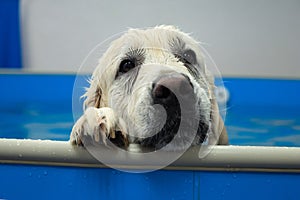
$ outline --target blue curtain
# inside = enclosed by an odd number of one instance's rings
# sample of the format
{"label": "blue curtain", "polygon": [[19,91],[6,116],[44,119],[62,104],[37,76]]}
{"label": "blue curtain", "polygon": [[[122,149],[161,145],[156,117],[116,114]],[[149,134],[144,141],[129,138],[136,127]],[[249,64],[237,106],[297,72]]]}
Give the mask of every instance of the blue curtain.
{"label": "blue curtain", "polygon": [[21,68],[21,55],[20,34],[19,10],[19,0],[0,0],[0,68]]}

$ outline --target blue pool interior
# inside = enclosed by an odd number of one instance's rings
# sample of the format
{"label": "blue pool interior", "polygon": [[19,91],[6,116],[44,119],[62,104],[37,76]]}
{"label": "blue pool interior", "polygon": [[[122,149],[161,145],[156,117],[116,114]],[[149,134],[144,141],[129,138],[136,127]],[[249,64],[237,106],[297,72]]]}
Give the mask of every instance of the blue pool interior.
{"label": "blue pool interior", "polygon": [[[300,173],[289,173],[251,172],[231,170],[223,171],[208,171],[190,170],[186,171],[174,170],[161,170],[142,174],[127,173],[107,168],[63,167],[58,166],[13,164],[3,163],[0,167],[0,199],[228,199],[232,200],[245,199],[299,199]],[[236,145],[300,146],[300,98],[298,94],[300,87],[300,80],[285,80],[230,78],[224,78],[225,85],[230,92],[226,122],[231,144]],[[25,138],[38,139],[67,140],[73,123],[72,108],[72,91],[75,75],[0,74],[0,81],[0,137],[7,138]]]}
{"label": "blue pool interior", "polygon": [[[300,80],[285,80],[242,78],[223,78],[224,84],[230,93],[230,97],[227,107],[227,114],[225,119],[225,123],[229,136],[230,144],[235,145],[278,146],[293,146],[300,147]],[[26,138],[35,139],[68,140],[71,129],[74,122],[72,112],[72,94],[75,75],[66,75],[2,74],[0,77],[0,92],[1,96],[0,103],[0,138],[16,138],[21,139]],[[83,88],[77,88],[84,93]]]}
{"label": "blue pool interior", "polygon": [[110,169],[76,168],[54,167],[17,165],[0,165],[1,187],[0,194],[0,198],[9,199],[84,199],[92,200],[95,199],[161,199],[178,199],[183,200],[190,199],[220,199],[237,200],[270,199],[274,200],[281,199],[299,199],[299,185],[300,174],[293,174],[279,173],[275,174],[269,173],[229,172],[187,171],[166,171],[162,170],[144,174],[133,174],[121,172]]}

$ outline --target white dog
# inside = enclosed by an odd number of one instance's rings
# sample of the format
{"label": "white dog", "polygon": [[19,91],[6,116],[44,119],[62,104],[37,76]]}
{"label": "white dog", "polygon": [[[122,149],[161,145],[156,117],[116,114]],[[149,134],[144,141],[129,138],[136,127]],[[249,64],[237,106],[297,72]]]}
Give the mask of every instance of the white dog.
{"label": "white dog", "polygon": [[205,65],[204,59],[198,44],[188,35],[171,26],[159,26],[154,28],[144,29],[131,29],[112,43],[101,59],[90,80],[90,85],[85,95],[85,112],[74,126],[70,138],[71,144],[84,145],[84,140],[88,137],[94,142],[107,144],[108,140],[120,147],[124,148],[133,143],[156,150],[161,148],[173,141],[173,147],[177,149],[189,142],[193,145],[199,145],[204,142],[211,144],[228,144],[227,134],[222,120],[219,114],[218,106],[214,94],[214,80]]}

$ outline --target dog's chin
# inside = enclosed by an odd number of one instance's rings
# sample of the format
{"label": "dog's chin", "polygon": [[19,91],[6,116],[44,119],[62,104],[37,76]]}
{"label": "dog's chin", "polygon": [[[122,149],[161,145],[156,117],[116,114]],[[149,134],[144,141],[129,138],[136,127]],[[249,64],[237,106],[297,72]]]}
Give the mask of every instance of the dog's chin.
{"label": "dog's chin", "polygon": [[190,145],[197,145],[203,143],[209,130],[209,123],[204,121],[199,112],[193,111],[185,112],[183,113],[178,110],[174,111],[172,108],[172,113],[167,111],[167,118],[165,123],[159,131],[155,132],[156,129],[150,127],[149,130],[154,130],[148,133],[149,137],[143,138],[138,139],[138,143],[143,147],[149,151],[154,151],[159,150],[163,148],[167,150],[174,150],[174,151],[187,149]]}

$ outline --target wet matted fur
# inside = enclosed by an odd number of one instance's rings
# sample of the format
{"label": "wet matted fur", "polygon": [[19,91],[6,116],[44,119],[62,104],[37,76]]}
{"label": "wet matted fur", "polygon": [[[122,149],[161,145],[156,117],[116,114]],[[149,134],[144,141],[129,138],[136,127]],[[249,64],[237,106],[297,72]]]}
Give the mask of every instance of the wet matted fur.
{"label": "wet matted fur", "polygon": [[228,144],[227,134],[222,119],[219,114],[218,105],[214,95],[214,78],[207,68],[199,44],[191,37],[172,26],[159,26],[154,28],[142,29],[129,29],[124,35],[112,42],[110,46],[100,59],[98,65],[91,76],[90,85],[85,94],[84,113],[75,124],[69,140],[74,144],[83,145],[84,136],[89,136],[94,142],[106,144],[110,141],[120,147],[126,148],[132,142],[148,148],[159,149],[173,141],[174,149],[180,148],[188,142],[192,145],[199,145],[205,142],[209,144]]}

